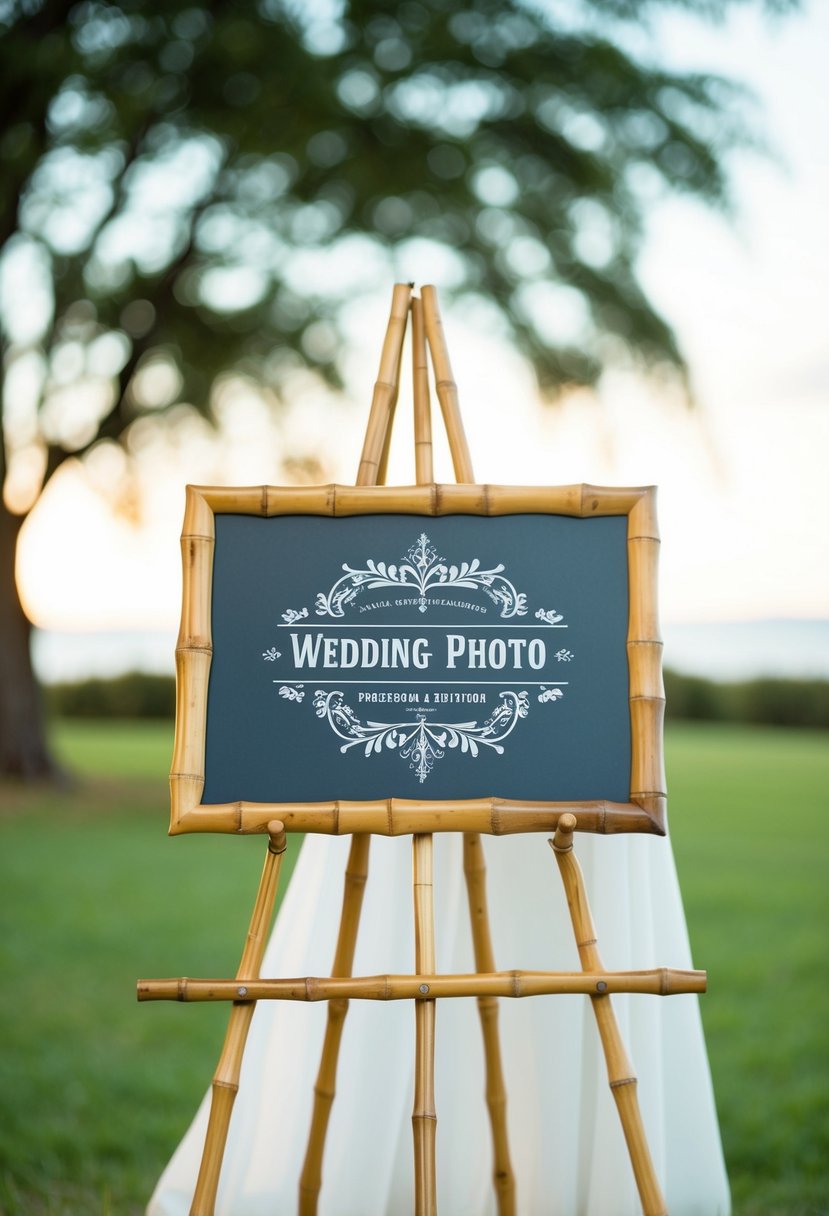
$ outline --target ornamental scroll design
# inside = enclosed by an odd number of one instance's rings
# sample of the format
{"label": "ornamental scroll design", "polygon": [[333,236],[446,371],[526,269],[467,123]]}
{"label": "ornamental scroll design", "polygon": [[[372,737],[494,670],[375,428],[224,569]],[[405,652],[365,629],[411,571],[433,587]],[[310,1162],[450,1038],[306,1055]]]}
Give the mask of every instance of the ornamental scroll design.
{"label": "ornamental scroll design", "polygon": [[328,592],[319,592],[316,598],[316,615],[343,618],[347,606],[365,589],[391,588],[412,593],[419,598],[418,611],[425,613],[428,607],[428,598],[431,594],[452,589],[482,590],[496,605],[502,619],[525,615],[527,611],[527,596],[518,590],[504,574],[505,566],[501,563],[489,569],[482,569],[478,558],[450,565],[437,551],[424,531],[398,564],[367,559],[364,567],[353,567],[344,563],[345,574],[336,581]]}
{"label": "ornamental scroll design", "polygon": [[501,691],[499,703],[482,725],[475,722],[445,723],[428,721],[425,713],[419,713],[414,722],[362,722],[346,702],[343,692],[317,690],[313,701],[318,718],[325,718],[337,736],[344,741],[339,750],[344,753],[357,746],[362,746],[366,758],[380,754],[386,749],[395,751],[408,762],[421,784],[426,781],[436,762],[444,757],[447,750],[456,749],[476,759],[482,747],[490,748],[499,755],[504,753],[503,741],[512,731],[519,720],[529,713],[529,697],[526,691]]}

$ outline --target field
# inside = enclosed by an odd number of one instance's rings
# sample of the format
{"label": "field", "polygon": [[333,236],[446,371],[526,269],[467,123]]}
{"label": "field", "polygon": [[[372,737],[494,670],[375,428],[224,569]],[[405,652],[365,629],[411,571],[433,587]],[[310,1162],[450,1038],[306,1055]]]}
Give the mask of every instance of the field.
{"label": "field", "polygon": [[[59,749],[77,776],[74,786],[62,794],[0,786],[0,967],[4,982],[0,1018],[0,1211],[8,1216],[138,1216],[159,1172],[193,1112],[214,1064],[227,1012],[219,1006],[136,1005],[133,982],[140,976],[189,974],[233,974],[261,864],[262,841],[213,838],[166,839],[166,781],[171,731],[166,723],[63,723],[56,728]],[[814,1216],[829,1212],[829,984],[826,971],[829,916],[829,746],[819,733],[725,726],[672,726],[667,736],[672,833],[697,965],[708,968],[710,989],[702,1004],[736,1216]]]}

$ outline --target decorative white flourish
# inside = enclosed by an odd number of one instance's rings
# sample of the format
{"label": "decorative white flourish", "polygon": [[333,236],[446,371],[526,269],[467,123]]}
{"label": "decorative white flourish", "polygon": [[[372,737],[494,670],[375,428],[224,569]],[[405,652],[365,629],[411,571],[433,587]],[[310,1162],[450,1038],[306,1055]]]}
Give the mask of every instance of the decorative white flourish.
{"label": "decorative white flourish", "polygon": [[538,609],[535,614],[535,617],[549,625],[554,625],[563,620],[563,615],[559,613],[554,609],[548,610]]}
{"label": "decorative white flourish", "polygon": [[343,617],[345,607],[363,590],[387,587],[409,590],[420,596],[419,611],[425,614],[428,606],[427,597],[430,593],[451,588],[481,589],[499,608],[502,619],[527,613],[527,598],[502,574],[505,568],[502,563],[488,570],[481,570],[479,559],[449,565],[438,553],[424,532],[397,565],[367,559],[365,567],[355,568],[343,563],[346,572],[327,593],[319,592],[316,599],[316,614]]}
{"label": "decorative white flourish", "polygon": [[564,694],[560,688],[547,688],[542,685],[537,700],[543,703],[562,699]]}
{"label": "decorative white flourish", "polygon": [[277,651],[275,647],[272,647],[262,653],[262,657],[264,660],[274,662],[281,656],[281,652]]}
{"label": "decorative white flourish", "polygon": [[318,717],[326,719],[338,737],[345,741],[339,750],[343,753],[356,746],[363,746],[365,757],[381,753],[384,747],[396,751],[410,762],[409,767],[415,771],[421,784],[425,781],[434,767],[434,763],[445,755],[445,749],[458,749],[476,758],[482,745],[491,748],[498,754],[503,754],[502,742],[511,732],[520,718],[525,718],[530,710],[528,692],[501,691],[499,704],[485,722],[441,723],[427,721],[425,713],[419,713],[415,722],[362,722],[345,702],[343,692],[316,690],[313,703]]}
{"label": "decorative white flourish", "polygon": [[572,651],[563,648],[556,652],[554,656],[557,661],[562,662],[569,662],[574,658],[574,654]]}
{"label": "decorative white flourish", "polygon": [[295,686],[283,685],[278,689],[279,695],[288,700],[302,702],[305,695],[304,685],[300,684]]}
{"label": "decorative white flourish", "polygon": [[301,619],[308,617],[308,608],[303,608],[300,610],[288,609],[282,613],[282,617],[285,622],[290,625]]}

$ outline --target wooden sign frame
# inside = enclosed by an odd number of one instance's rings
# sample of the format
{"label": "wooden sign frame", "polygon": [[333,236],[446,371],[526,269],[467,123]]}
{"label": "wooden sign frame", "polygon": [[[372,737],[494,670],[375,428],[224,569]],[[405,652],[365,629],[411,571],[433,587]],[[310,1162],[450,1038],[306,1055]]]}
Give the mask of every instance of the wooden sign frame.
{"label": "wooden sign frame", "polygon": [[[612,488],[581,485],[558,487],[516,487],[467,484],[423,485],[396,487],[336,485],[292,488],[266,486],[241,488],[188,486],[182,542],[183,574],[182,618],[176,653],[177,697],[175,740],[171,777],[171,834],[194,832],[265,833],[269,822],[278,816],[288,831],[398,835],[426,831],[468,831],[495,834],[555,830],[561,814],[574,813],[578,829],[600,833],[641,832],[664,834],[666,801],[662,738],[664,695],[661,667],[662,646],[657,624],[657,566],[659,547],[654,487]],[[390,514],[419,516],[545,514],[587,519],[605,516],[627,516],[628,596],[627,659],[631,739],[630,794],[627,802],[523,802],[501,798],[449,800],[386,798],[373,801],[201,803],[205,782],[208,685],[213,647],[211,620],[215,517],[221,513],[264,517],[305,515],[335,517]]]}

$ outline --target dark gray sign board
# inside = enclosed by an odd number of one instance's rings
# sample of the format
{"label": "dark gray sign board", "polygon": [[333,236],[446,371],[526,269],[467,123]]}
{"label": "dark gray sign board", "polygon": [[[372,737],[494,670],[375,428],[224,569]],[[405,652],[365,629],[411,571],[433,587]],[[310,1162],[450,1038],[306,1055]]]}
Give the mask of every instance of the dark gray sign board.
{"label": "dark gray sign board", "polygon": [[630,733],[627,660],[628,590],[625,517],[579,520],[533,513],[490,519],[468,516],[433,518],[391,514],[348,518],[219,516],[216,521],[212,611],[213,658],[208,689],[205,802],[310,802],[399,798],[462,799],[490,796],[539,801],[626,800],[630,787]]}
{"label": "dark gray sign board", "polygon": [[[452,488],[461,509],[436,508],[425,487],[365,491],[340,487],[333,508],[322,486],[309,501],[288,490],[193,491],[184,533],[185,601],[179,647],[179,708],[173,774],[173,830],[261,830],[267,819],[251,810],[358,804],[377,807],[390,800],[408,800],[413,806],[458,805],[485,799],[512,804],[609,805],[616,811],[646,811],[637,819],[657,831],[664,795],[661,767],[661,683],[655,627],[641,625],[655,618],[655,528],[651,491],[597,491],[573,505],[573,491],[469,487]],[[507,504],[542,502],[546,509],[516,510],[501,506],[494,493],[501,490]],[[599,808],[592,830],[604,830]],[[640,502],[648,508],[632,526]]]}

